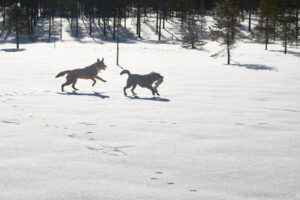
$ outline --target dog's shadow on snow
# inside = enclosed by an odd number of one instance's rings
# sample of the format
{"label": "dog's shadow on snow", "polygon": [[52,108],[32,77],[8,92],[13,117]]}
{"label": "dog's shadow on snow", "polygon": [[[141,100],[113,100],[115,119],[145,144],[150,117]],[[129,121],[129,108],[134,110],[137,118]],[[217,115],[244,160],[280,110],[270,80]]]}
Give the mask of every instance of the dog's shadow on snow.
{"label": "dog's shadow on snow", "polygon": [[170,99],[158,97],[150,97],[152,98],[146,97],[132,96],[125,96],[128,98],[134,100],[144,100],[155,101],[166,102],[170,102]]}
{"label": "dog's shadow on snow", "polygon": [[75,91],[72,92],[67,92],[65,93],[59,92],[56,94],[64,95],[73,96],[71,95],[78,96],[91,96],[98,97],[103,99],[110,98],[109,96],[105,95],[101,94],[103,93],[93,91],[95,92],[93,93],[79,93]]}

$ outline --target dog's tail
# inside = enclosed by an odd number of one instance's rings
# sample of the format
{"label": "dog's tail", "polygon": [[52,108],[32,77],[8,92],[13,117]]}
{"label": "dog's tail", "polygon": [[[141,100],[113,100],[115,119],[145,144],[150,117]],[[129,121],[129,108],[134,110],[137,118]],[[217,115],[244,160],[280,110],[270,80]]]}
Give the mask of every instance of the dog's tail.
{"label": "dog's tail", "polygon": [[131,74],[129,70],[123,70],[120,74],[120,75],[127,74],[129,75],[127,76],[131,76]]}
{"label": "dog's tail", "polygon": [[61,72],[54,78],[56,78],[61,77],[69,73],[71,71],[69,70]]}

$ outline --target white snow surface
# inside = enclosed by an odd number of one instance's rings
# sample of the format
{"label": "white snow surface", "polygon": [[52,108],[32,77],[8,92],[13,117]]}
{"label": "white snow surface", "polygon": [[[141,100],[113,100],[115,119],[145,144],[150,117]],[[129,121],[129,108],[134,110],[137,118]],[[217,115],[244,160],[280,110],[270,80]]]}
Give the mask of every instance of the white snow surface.
{"label": "white snow surface", "polygon": [[[178,42],[172,41],[167,31],[163,32],[164,37],[161,43],[157,42],[157,36],[153,31],[153,27],[142,24],[143,40],[133,40],[123,41],[120,45],[120,66],[134,73],[145,74],[153,71],[161,73],[166,79],[159,88],[161,98],[153,98],[149,90],[137,87],[138,98],[125,97],[122,92],[128,75],[120,76],[121,68],[116,65],[116,43],[89,37],[81,23],[83,37],[78,41],[70,36],[70,27],[64,19],[63,42],[57,41],[56,45],[42,41],[31,43],[21,44],[21,51],[13,51],[15,44],[1,41],[0,49],[0,200],[7,200],[160,200],[282,200],[300,200],[300,61],[300,49],[290,47],[288,55],[284,55],[280,44],[269,44],[269,51],[265,51],[263,44],[246,41],[240,43],[233,52],[235,60],[240,64],[225,65],[226,57],[216,58],[209,57],[221,49],[216,43],[210,42],[201,50],[183,49]],[[98,81],[94,88],[91,80],[79,80],[77,85],[78,90],[75,94],[70,86],[66,87],[67,92],[63,93],[59,89],[65,78],[53,78],[60,72],[68,69],[81,68],[93,63],[103,57],[108,68],[99,75],[109,82],[105,83]],[[179,36],[174,27],[180,23],[168,24],[168,30]],[[134,33],[134,22],[130,27]]]}

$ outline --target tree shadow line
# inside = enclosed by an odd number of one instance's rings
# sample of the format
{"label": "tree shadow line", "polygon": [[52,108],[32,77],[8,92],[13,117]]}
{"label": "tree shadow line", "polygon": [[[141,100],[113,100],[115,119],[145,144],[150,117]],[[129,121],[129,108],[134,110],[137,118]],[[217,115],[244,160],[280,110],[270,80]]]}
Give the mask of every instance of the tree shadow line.
{"label": "tree shadow line", "polygon": [[265,66],[267,65],[253,64],[231,64],[232,66],[236,66],[246,68],[252,70],[256,70],[260,71],[258,70],[267,71],[278,71],[275,67]]}
{"label": "tree shadow line", "polygon": [[[297,52],[289,50],[288,49],[287,54],[290,54],[297,57],[300,57],[300,52]],[[284,53],[284,50],[270,50],[271,52],[275,52]]]}

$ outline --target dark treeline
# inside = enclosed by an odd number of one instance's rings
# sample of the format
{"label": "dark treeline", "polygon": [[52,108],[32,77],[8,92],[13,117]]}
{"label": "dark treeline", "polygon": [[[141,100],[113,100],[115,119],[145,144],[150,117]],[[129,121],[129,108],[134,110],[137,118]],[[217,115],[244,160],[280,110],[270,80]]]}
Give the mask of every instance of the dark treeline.
{"label": "dark treeline", "polygon": [[[136,18],[136,36],[141,37],[143,18],[150,16],[155,16],[156,20],[155,30],[160,41],[161,37],[161,31],[165,26],[165,22],[174,18],[179,18],[181,22],[181,27],[188,23],[191,31],[194,23],[191,18],[196,19],[201,22],[201,34],[204,29],[205,20],[203,16],[210,14],[214,16],[217,13],[215,9],[218,5],[225,1],[229,1],[237,9],[239,13],[236,17],[240,18],[243,21],[248,20],[248,25],[247,30],[255,34],[256,39],[264,42],[266,50],[270,40],[280,39],[286,47],[288,43],[299,43],[299,18],[300,0],[0,0],[0,8],[3,27],[7,26],[10,11],[14,5],[18,5],[23,9],[26,14],[27,32],[29,36],[32,35],[39,19],[46,20],[48,23],[49,40],[52,35],[52,27],[54,22],[54,18],[65,18],[69,21],[71,28],[74,32],[76,37],[78,37],[78,20],[85,20],[91,36],[93,33],[93,27],[101,24],[103,35],[107,35],[108,28],[112,29],[112,39],[116,39],[116,31],[119,24],[126,29],[126,18],[131,17]],[[253,16],[259,19],[257,27],[251,27]],[[20,17],[15,19],[20,20]]]}

